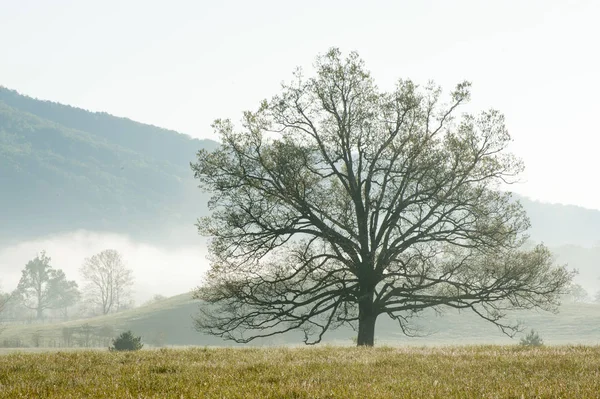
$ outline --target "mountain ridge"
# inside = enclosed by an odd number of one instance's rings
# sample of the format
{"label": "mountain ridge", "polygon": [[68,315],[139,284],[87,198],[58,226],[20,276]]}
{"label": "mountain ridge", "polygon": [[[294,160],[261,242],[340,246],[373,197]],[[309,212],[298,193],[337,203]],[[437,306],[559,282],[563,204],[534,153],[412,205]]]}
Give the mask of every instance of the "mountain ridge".
{"label": "mountain ridge", "polygon": [[[0,183],[3,193],[0,197],[0,219],[4,222],[0,234],[0,243],[9,240],[27,239],[54,233],[78,229],[115,231],[138,236],[151,236],[147,232],[175,223],[184,209],[191,216],[189,223],[202,214],[204,207],[195,205],[193,201],[204,200],[195,183],[189,165],[198,150],[215,148],[218,144],[209,140],[200,140],[172,131],[102,114],[103,123],[94,122],[98,114],[51,102],[35,100],[0,87]],[[61,123],[60,118],[44,118],[38,115],[47,116],[48,109],[57,109],[61,112],[80,114],[78,123]],[[148,140],[131,139],[147,133]],[[102,134],[103,129],[108,129],[110,133]],[[91,125],[86,130],[85,123]]]}
{"label": "mountain ridge", "polygon": [[[161,138],[167,137],[171,139],[176,138],[180,145],[190,142],[198,142],[202,148],[213,149],[219,144],[215,140],[194,138],[188,134],[146,123],[135,121],[125,117],[114,116],[105,112],[90,111],[79,107],[31,97],[0,85],[0,101],[13,107],[61,125],[79,130],[92,129],[91,133],[111,139],[126,148],[150,148],[154,155],[164,156],[164,148],[160,147]],[[125,132],[129,137],[119,137]],[[153,136],[148,140],[148,135]],[[139,133],[143,129],[143,134]]]}

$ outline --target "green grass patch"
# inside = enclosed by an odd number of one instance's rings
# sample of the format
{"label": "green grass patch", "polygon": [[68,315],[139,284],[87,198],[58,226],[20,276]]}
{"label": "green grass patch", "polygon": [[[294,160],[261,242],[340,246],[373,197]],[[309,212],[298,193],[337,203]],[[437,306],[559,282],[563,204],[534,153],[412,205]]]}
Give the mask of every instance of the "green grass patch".
{"label": "green grass patch", "polygon": [[[146,347],[158,346],[157,341],[166,346],[231,346],[233,342],[200,333],[193,328],[193,316],[199,312],[200,302],[192,299],[191,292],[119,313],[59,323],[5,324],[0,332],[0,346],[9,347],[18,339],[24,347],[34,348],[37,341],[40,347],[60,349],[67,347],[63,337],[63,329],[68,328],[77,330],[86,325],[96,328],[108,327],[114,330],[111,339],[127,329],[140,336]],[[505,345],[518,344],[522,334],[511,340],[490,323],[483,320],[471,312],[458,313],[450,310],[440,317],[431,311],[424,311],[422,316],[414,319],[414,323],[420,327],[421,337],[413,338],[404,336],[396,323],[383,315],[377,320],[376,345],[405,346],[479,345],[486,344]],[[562,306],[557,314],[540,311],[513,312],[508,317],[511,321],[520,320],[527,333],[532,328],[538,332],[546,345],[567,345],[571,344],[600,345],[600,304],[569,303]],[[252,345],[260,346],[271,345],[275,346],[302,345],[302,332],[291,332],[283,335],[252,341]],[[327,332],[324,343],[347,346],[352,345],[351,337],[356,337],[356,332],[347,327]],[[93,346],[108,347],[109,341],[99,345],[94,341]],[[75,341],[73,346],[83,346]]]}
{"label": "green grass patch", "polygon": [[600,347],[568,346],[525,349],[515,345],[431,348],[351,348],[329,347],[295,348],[198,348],[182,350],[166,349],[125,353],[88,351],[41,353],[15,353],[0,357],[0,397],[93,398],[379,398],[433,398],[470,397],[483,398],[556,397],[597,397],[600,390]]}

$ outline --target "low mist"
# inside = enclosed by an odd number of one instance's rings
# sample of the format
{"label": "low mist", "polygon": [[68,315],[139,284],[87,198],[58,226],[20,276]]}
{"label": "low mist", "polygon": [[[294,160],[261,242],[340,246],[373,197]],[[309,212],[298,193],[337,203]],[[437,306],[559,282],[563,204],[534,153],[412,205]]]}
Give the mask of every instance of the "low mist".
{"label": "low mist", "polygon": [[137,306],[157,295],[170,296],[188,292],[200,284],[208,267],[206,240],[197,236],[198,245],[191,245],[187,239],[185,245],[162,246],[136,241],[125,235],[84,231],[77,231],[64,234],[55,235],[0,248],[0,289],[8,293],[15,289],[21,276],[21,271],[29,260],[33,259],[43,249],[51,259],[52,268],[64,270],[68,280],[76,280],[81,290],[84,285],[79,270],[85,258],[90,257],[106,249],[115,249],[121,253],[127,267],[133,270],[134,278],[133,297]]}

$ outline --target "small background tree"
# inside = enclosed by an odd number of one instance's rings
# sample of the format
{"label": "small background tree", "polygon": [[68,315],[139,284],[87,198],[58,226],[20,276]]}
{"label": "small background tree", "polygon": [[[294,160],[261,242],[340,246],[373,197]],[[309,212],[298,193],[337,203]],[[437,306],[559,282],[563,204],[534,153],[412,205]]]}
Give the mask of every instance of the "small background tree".
{"label": "small background tree", "polygon": [[522,346],[527,346],[534,347],[541,346],[543,345],[543,341],[537,332],[533,329],[531,329],[531,330],[525,337],[521,338],[520,343],[518,343]]}
{"label": "small background tree", "polygon": [[78,301],[80,295],[75,281],[68,281],[64,273],[61,269],[54,269],[50,264],[51,258],[46,255],[45,251],[43,251],[32,260],[28,262],[22,272],[22,276],[14,293],[15,296],[25,307],[36,310],[36,319],[42,320],[44,310],[53,309],[65,308],[74,304]]}
{"label": "small background tree", "polygon": [[62,345],[65,347],[71,347],[73,344],[73,339],[75,332],[75,328],[71,327],[63,327],[61,331],[61,337]]}
{"label": "small background tree", "polygon": [[111,351],[134,351],[142,349],[143,345],[141,342],[141,337],[135,337],[129,329],[128,331],[121,333],[118,337],[114,339],[112,345],[109,349]]}
{"label": "small background tree", "polygon": [[128,301],[131,295],[131,288],[133,284],[133,273],[131,269],[127,268],[120,253],[112,248],[101,252],[85,260],[80,270],[83,278],[87,283],[84,289],[86,300],[100,310],[101,314],[106,314],[119,311],[123,305],[129,305]]}
{"label": "small background tree", "polygon": [[0,292],[0,333],[2,333],[3,329],[4,329],[2,323],[2,322],[4,318],[3,314],[2,314],[10,298],[10,294]]}
{"label": "small background tree", "polygon": [[94,327],[89,324],[90,323],[85,323],[79,327],[78,332],[78,342],[79,346],[87,348],[92,346],[92,342],[94,334]]}
{"label": "small background tree", "polygon": [[579,284],[574,283],[570,285],[567,293],[563,299],[568,302],[572,302],[579,303],[589,301],[590,297],[587,291]]}
{"label": "small background tree", "polygon": [[114,328],[110,325],[102,325],[96,332],[98,337],[101,341],[103,346],[104,345],[110,345],[111,340],[114,335]]}

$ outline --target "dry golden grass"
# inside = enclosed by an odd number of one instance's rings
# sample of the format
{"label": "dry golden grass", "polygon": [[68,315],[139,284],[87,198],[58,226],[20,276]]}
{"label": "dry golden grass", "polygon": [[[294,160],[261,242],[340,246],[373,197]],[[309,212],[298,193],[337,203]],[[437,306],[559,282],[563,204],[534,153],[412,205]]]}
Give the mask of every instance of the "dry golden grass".
{"label": "dry golden grass", "polygon": [[14,353],[0,357],[0,398],[299,398],[522,398],[600,398],[600,347],[552,347],[529,349],[513,346],[481,346],[476,347],[421,348],[395,348],[385,347],[372,349],[331,347],[258,349],[166,349],[125,353],[89,351],[42,353]]}

